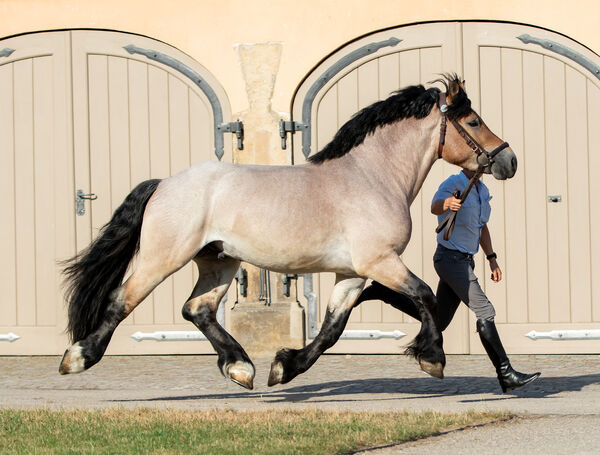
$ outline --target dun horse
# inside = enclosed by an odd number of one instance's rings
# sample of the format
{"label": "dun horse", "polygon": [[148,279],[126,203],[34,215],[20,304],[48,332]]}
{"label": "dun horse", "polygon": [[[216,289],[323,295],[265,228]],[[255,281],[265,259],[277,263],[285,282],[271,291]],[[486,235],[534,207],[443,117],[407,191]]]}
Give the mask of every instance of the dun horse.
{"label": "dun horse", "polygon": [[[244,350],[215,319],[217,309],[242,260],[273,271],[292,273],[336,272],[336,281],[318,337],[302,349],[280,349],[272,362],[268,385],[286,383],[305,371],[339,339],[358,296],[369,278],[411,298],[418,306],[422,322],[420,331],[406,351],[418,360],[423,370],[441,379],[445,362],[441,333],[436,324],[436,301],[431,289],[405,266],[400,257],[411,237],[410,207],[434,162],[439,158],[473,171],[482,166],[497,179],[511,178],[517,170],[516,158],[512,150],[488,129],[479,116],[475,113],[459,79],[454,75],[442,79],[446,92],[420,85],[408,87],[360,111],[339,130],[332,141],[306,164],[294,166],[246,166],[209,162],[198,164],[170,178],[141,182],[128,196],[90,246],[67,263],[68,330],[73,343],[66,351],[59,368],[61,374],[79,373],[100,361],[117,326],[158,284],[192,260],[198,265],[199,278],[181,313],[204,334],[218,354],[218,365],[223,375],[251,390],[256,369]],[[133,256],[138,255],[128,280],[122,282]]]}

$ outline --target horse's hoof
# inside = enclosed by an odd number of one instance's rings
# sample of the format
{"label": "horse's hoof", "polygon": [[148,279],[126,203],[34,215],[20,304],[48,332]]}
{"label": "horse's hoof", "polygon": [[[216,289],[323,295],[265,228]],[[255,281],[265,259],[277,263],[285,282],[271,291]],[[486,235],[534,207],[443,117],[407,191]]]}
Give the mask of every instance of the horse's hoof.
{"label": "horse's hoof", "polygon": [[254,366],[250,363],[240,361],[234,363],[229,365],[225,369],[225,375],[235,383],[250,390],[254,389],[253,388],[253,380],[255,375],[255,371]]}
{"label": "horse's hoof", "polygon": [[272,363],[270,372],[268,380],[268,386],[273,386],[282,383],[284,370],[281,361],[273,361]]}
{"label": "horse's hoof", "polygon": [[444,371],[444,367],[441,362],[431,363],[421,359],[419,362],[422,370],[428,374],[436,378],[440,379],[444,379],[443,369]]}
{"label": "horse's hoof", "polygon": [[70,374],[79,373],[85,370],[85,359],[82,354],[82,347],[79,343],[75,343],[75,344],[65,351],[59,367],[59,373],[62,375]]}

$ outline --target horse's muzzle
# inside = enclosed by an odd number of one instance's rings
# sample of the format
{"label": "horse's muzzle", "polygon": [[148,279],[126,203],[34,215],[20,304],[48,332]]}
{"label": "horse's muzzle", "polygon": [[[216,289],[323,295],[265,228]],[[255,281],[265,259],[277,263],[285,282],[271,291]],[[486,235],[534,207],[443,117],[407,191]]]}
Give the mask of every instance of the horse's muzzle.
{"label": "horse's muzzle", "polygon": [[497,180],[505,180],[511,178],[515,175],[518,165],[517,157],[510,147],[503,150],[496,155],[491,165],[486,169],[485,173],[491,173]]}

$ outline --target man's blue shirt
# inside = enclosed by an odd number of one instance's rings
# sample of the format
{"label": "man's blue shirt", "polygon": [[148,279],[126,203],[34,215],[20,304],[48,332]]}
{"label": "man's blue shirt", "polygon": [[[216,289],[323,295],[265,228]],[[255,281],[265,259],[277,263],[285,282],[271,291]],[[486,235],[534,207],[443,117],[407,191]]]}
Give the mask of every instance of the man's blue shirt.
{"label": "man's blue shirt", "polygon": [[[489,202],[491,198],[487,186],[480,180],[471,190],[465,201],[456,216],[455,226],[452,234],[448,241],[443,240],[444,230],[437,234],[437,239],[438,243],[447,248],[456,250],[470,254],[474,254],[478,252],[482,226],[489,221],[491,211],[491,207]],[[458,190],[462,193],[470,180],[462,171],[458,174],[452,175],[441,184],[434,196],[432,200],[445,199],[452,196],[454,191]],[[445,217],[449,211],[445,211],[442,215],[438,215],[438,225]]]}

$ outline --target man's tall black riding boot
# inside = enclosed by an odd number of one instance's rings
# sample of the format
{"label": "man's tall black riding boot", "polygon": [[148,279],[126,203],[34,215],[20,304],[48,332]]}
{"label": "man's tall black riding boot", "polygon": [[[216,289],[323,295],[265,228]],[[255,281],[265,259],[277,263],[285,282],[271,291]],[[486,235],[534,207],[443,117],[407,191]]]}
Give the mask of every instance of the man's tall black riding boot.
{"label": "man's tall black riding boot", "polygon": [[531,382],[539,377],[541,373],[527,374],[521,373],[513,369],[506,354],[499,337],[494,321],[491,320],[477,319],[477,329],[483,346],[496,369],[500,385],[504,393],[525,385]]}

